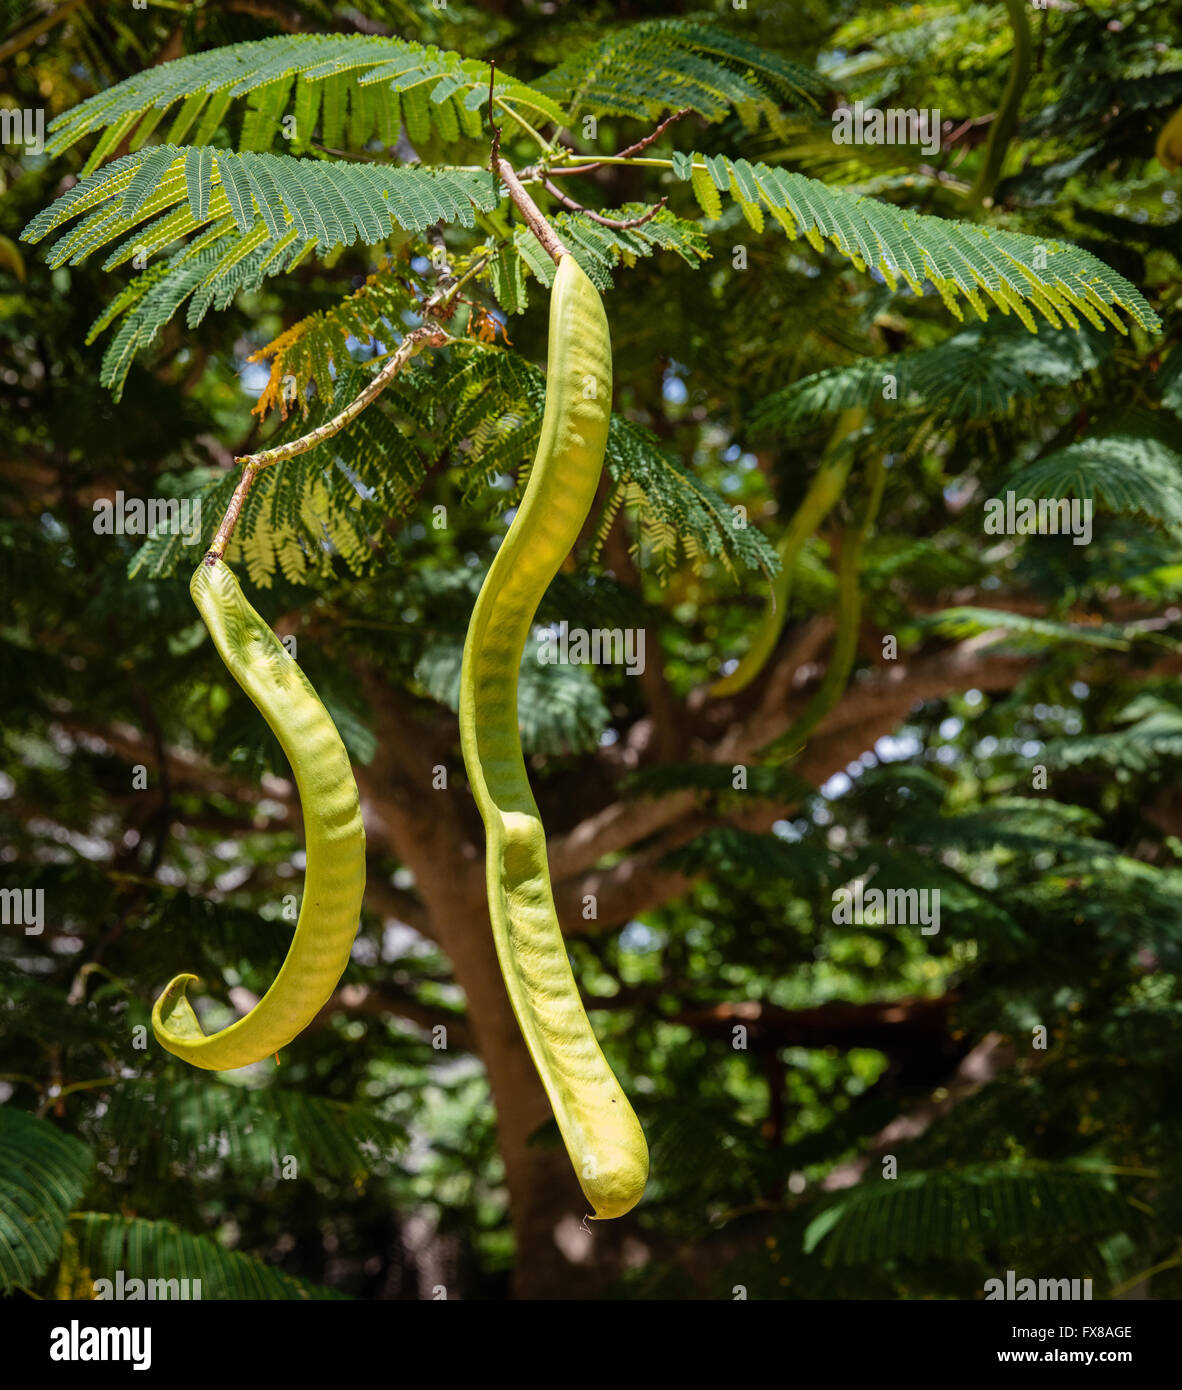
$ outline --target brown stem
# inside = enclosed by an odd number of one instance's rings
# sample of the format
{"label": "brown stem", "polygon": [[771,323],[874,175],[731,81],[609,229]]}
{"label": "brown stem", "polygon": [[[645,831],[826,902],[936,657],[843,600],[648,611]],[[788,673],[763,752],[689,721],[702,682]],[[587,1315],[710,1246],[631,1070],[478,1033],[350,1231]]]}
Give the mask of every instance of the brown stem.
{"label": "brown stem", "polygon": [[616,229],[630,229],[644,224],[653,219],[669,199],[662,197],[658,203],[642,216],[627,220],[620,220],[608,218],[580,204],[566,195],[547,178],[543,178],[542,182],[547,191],[564,206],[572,211],[580,212],[599,224]]}
{"label": "brown stem", "polygon": [[441,224],[437,223],[426,230],[425,237],[431,249],[431,261],[436,281],[436,288],[433,301],[443,296],[456,284],[456,278],[453,273],[443,235]]}
{"label": "brown stem", "polygon": [[240,514],[247,494],[255,478],[257,467],[248,462],[236,488],[205,558],[205,562],[212,566],[222,558]]}
{"label": "brown stem", "polygon": [[[692,108],[682,108],[665,119],[648,135],[619,153],[618,158],[628,158],[640,153],[657,140],[669,125],[692,112]],[[568,169],[558,168],[549,171],[552,176],[566,176],[572,174],[584,174],[604,167],[599,163],[591,163]]]}
{"label": "brown stem", "polygon": [[497,190],[497,180],[503,181],[511,199],[521,212],[526,222],[542,246],[556,264],[568,251],[527,192],[510,164],[500,156],[501,129],[494,119],[495,60],[490,63],[488,118],[492,134],[490,165],[494,178],[494,194]]}
{"label": "brown stem", "polygon": [[[436,323],[426,323],[408,333],[385,366],[353,400],[334,417],[297,439],[255,454],[241,457],[237,461],[250,470],[255,470],[306,452],[347,427],[374,400],[417,353],[426,347],[440,347],[455,340]],[[231,531],[242,502],[235,511],[233,500],[227,512]],[[234,497],[249,490],[250,483],[245,476]],[[227,527],[224,519],[219,538]]]}
{"label": "brown stem", "polygon": [[[460,290],[486,267],[492,258],[492,253],[480,257],[457,279],[453,274],[444,251],[444,260],[436,265],[437,288],[424,305],[422,312],[424,318],[450,319],[454,313]],[[496,250],[501,250],[501,243],[497,243]]]}
{"label": "brown stem", "polygon": [[500,156],[500,146],[502,131],[494,116],[494,92],[496,63],[494,59],[490,61],[488,108],[488,119],[492,137],[490,157],[490,167],[492,171],[494,180],[493,192],[495,196],[498,192],[498,180]]}
{"label": "brown stem", "polygon": [[498,156],[494,168],[504,183],[511,199],[520,211],[524,219],[543,248],[556,264],[569,252],[522,184],[509,162]]}

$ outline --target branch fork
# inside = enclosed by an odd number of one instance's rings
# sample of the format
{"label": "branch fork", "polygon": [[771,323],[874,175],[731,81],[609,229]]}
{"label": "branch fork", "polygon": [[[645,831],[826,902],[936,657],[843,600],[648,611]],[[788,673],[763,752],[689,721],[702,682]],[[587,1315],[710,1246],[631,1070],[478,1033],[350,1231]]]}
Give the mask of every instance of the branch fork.
{"label": "branch fork", "polygon": [[[207,553],[206,563],[213,565],[223,557],[253,482],[261,469],[305,453],[344,430],[368,407],[419,352],[456,341],[441,325],[454,315],[456,298],[462,285],[485,266],[490,258],[484,257],[458,280],[452,272],[441,228],[437,225],[427,231],[437,289],[423,305],[423,324],[408,333],[382,369],[348,405],[332,418],[300,437],[281,445],[236,459],[244,471]],[[503,184],[509,197],[544,250],[556,264],[570,251],[524,187],[523,178],[500,153],[501,129],[494,117],[495,63],[490,63],[488,115],[492,136],[489,167],[498,186]],[[603,226],[621,230],[639,226],[653,219],[668,200],[664,197],[644,215],[630,220],[610,219],[574,201],[553,184],[554,176],[586,173],[602,167],[599,162],[566,168],[534,167],[522,172],[532,181],[536,179],[563,207],[582,213]],[[687,107],[667,117],[651,133],[621,153],[623,158],[636,155],[655,141],[671,123],[690,113]]]}

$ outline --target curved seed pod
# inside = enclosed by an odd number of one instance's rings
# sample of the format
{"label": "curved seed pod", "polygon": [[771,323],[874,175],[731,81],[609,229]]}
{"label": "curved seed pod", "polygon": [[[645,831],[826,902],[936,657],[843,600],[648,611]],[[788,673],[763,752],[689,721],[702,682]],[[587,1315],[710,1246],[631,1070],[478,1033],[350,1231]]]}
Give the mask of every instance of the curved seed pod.
{"label": "curved seed pod", "polygon": [[519,511],[485,578],[472,614],[465,645],[461,683],[460,725],[464,763],[487,833],[487,894],[498,959],[516,1017],[546,1090],[579,1181],[598,1218],[621,1216],[640,1200],[648,1175],[648,1151],[642,1130],[591,1029],[574,980],[553,901],[544,831],[528,780],[519,735],[516,693],[520,663],[538,603],[575,541],[590,509],[602,468],[610,417],[612,368],[608,324],[598,292],[572,257],[565,255],[559,263],[551,298],[546,399],[539,445]]}
{"label": "curved seed pod", "polygon": [[275,732],[292,767],[302,804],[306,842],[306,875],[300,913],[288,954],[272,986],[248,1015],[213,1035],[205,1035],[184,991],[195,975],[179,974],[156,1000],[152,1015],[153,1031],[164,1049],[203,1069],[224,1070],[242,1067],[271,1055],[296,1037],[327,1002],[347,966],[358,925],[365,880],[365,840],[356,785],[345,748],[328,713],[293,658],[245,598],[233,573],[221,560],[199,565],[189,589],[224,664]]}
{"label": "curved seed pod", "polygon": [[761,751],[761,757],[771,764],[782,762],[799,754],[815,728],[837,703],[845,689],[856,659],[862,609],[860,578],[865,542],[878,514],[886,481],[886,467],[880,455],[868,463],[865,488],[866,498],[860,517],[845,530],[837,566],[837,629],[826,672],[816,692],[800,716],[789,729]]}
{"label": "curved seed pod", "polygon": [[1021,104],[1028,91],[1033,63],[1033,47],[1026,0],[1003,0],[1013,32],[1013,44],[1006,86],[991,125],[980,167],[973,185],[965,197],[965,207],[970,208],[981,204],[993,194],[1004,164],[1011,140],[1018,126]]}
{"label": "curved seed pod", "polygon": [[1182,166],[1182,108],[1178,109],[1160,131],[1156,141],[1155,152],[1157,160],[1168,172],[1174,172]]}
{"label": "curved seed pod", "polygon": [[862,428],[866,414],[864,407],[856,406],[843,411],[836,423],[821,463],[777,547],[781,568],[772,583],[773,595],[747,650],[736,669],[713,684],[708,692],[713,699],[736,694],[753,681],[763,668],[775,648],[787,618],[791,597],[795,565],[802,549],[843,494],[853,457],[847,438]]}

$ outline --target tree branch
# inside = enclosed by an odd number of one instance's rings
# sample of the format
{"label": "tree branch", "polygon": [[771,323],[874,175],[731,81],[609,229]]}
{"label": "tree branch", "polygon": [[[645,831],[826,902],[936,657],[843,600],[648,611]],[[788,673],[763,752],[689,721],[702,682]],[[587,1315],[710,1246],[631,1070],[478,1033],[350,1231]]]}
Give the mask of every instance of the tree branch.
{"label": "tree branch", "polygon": [[741,1001],[686,1008],[671,1016],[669,1021],[684,1024],[704,1034],[729,1040],[736,1025],[746,1028],[748,1043],[756,1047],[804,1047],[871,1048],[893,1056],[901,1052],[938,1050],[948,1045],[950,1013],[958,998],[954,992],[935,999],[905,999],[854,1004],[833,1002],[806,1009],[787,1009],[760,1001]]}
{"label": "tree branch", "polygon": [[[699,806],[696,792],[682,790],[658,799],[616,802],[554,842],[551,855],[552,875],[563,928],[575,934],[608,930],[686,893],[697,879],[657,867],[662,857],[718,822],[717,818],[687,818]],[[979,638],[911,664],[892,663],[853,685],[818,728],[793,769],[817,787],[899,726],[916,704],[958,689],[1009,689],[1033,667],[1030,658],[984,656],[978,649]],[[796,808],[762,801],[740,820],[746,829],[766,830]],[[750,730],[742,726],[727,737],[725,762],[741,763],[754,756],[758,745]],[[656,846],[650,846],[603,871],[591,868],[606,853],[616,852],[662,831],[667,832]],[[582,920],[582,900],[588,893],[596,897],[599,915],[594,923]],[[788,711],[780,711],[780,727],[788,727]]]}
{"label": "tree branch", "polygon": [[[640,153],[656,141],[670,125],[688,115],[692,114],[692,108],[687,107],[676,111],[658,124],[652,132],[614,157],[616,160],[630,158]],[[549,170],[551,177],[557,176],[580,175],[595,171],[606,166],[599,162],[569,167],[559,167]]]}
{"label": "tree branch", "polygon": [[472,1052],[476,1050],[469,1026],[462,1016],[426,1005],[409,993],[392,985],[384,983],[380,985],[346,985],[336,990],[309,1025],[310,1029],[327,1027],[333,1016],[342,1013],[358,1016],[402,1018],[429,1030],[441,1025],[447,1029],[447,1051]]}
{"label": "tree branch", "polygon": [[[455,339],[436,323],[425,323],[407,334],[384,367],[350,403],[334,417],[297,439],[258,453],[241,457],[236,461],[246,467],[239,489],[244,497],[257,470],[306,452],[345,429],[377,398],[415,355],[427,347],[441,347]],[[236,511],[228,526],[231,532],[238,515]],[[227,525],[225,519],[217,535],[220,539]],[[221,550],[217,551],[218,556],[224,552],[224,542]]]}
{"label": "tree branch", "polygon": [[61,23],[83,4],[86,0],[64,0],[61,4],[27,26],[0,45],[0,63],[5,61],[28,46],[41,36]]}
{"label": "tree branch", "polygon": [[504,183],[511,199],[540,244],[556,265],[563,255],[569,254],[568,249],[532,199],[508,161],[498,155],[495,160],[494,169]]}
{"label": "tree branch", "polygon": [[651,221],[668,201],[668,197],[662,197],[656,205],[643,215],[629,220],[612,219],[586,207],[567,196],[548,179],[544,178],[540,181],[548,192],[567,209],[581,213],[598,223],[607,227],[617,229],[631,229]]}

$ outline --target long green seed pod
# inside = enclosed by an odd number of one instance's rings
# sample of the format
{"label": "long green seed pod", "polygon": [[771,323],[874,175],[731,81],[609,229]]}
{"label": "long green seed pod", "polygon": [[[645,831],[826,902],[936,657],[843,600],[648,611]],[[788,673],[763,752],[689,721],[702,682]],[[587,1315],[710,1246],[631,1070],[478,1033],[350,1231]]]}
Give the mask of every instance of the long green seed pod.
{"label": "long green seed pod", "polygon": [[327,1002],[345,970],[357,930],[365,882],[365,841],[357,789],[346,750],[328,713],[291,655],[246,599],[232,571],[221,561],[201,562],[189,589],[224,664],[275,732],[293,770],[302,805],[306,842],[306,875],[300,912],[288,954],[273,984],[254,1008],[238,1021],[213,1035],[205,1035],[186,995],[186,987],[198,977],[187,973],[176,976],[156,1001],[152,1015],[153,1030],[163,1048],[202,1069],[223,1070],[243,1067],[273,1054],[296,1038]]}
{"label": "long green seed pod", "polygon": [[843,493],[854,454],[848,442],[850,436],[862,428],[866,413],[864,407],[856,406],[843,411],[839,416],[819,466],[777,546],[781,568],[772,582],[772,595],[746,652],[734,671],[714,683],[709,690],[710,697],[719,698],[736,694],[752,682],[764,667],[776,645],[787,618],[796,562],[806,542],[816,531]]}
{"label": "long green seed pod", "polygon": [[1178,109],[1160,131],[1156,141],[1155,150],[1156,158],[1168,172],[1175,172],[1182,164],[1182,108]]}
{"label": "long green seed pod", "polygon": [[859,581],[865,541],[878,513],[885,485],[886,469],[882,457],[875,457],[868,466],[866,483],[866,500],[860,517],[845,530],[837,566],[837,628],[829,661],[821,684],[801,715],[787,731],[762,750],[761,757],[773,764],[790,759],[801,751],[814,729],[835,705],[846,687],[856,656],[862,609],[862,595]]}
{"label": "long green seed pod", "polygon": [[977,206],[993,193],[1005,159],[1009,142],[1017,128],[1021,103],[1028,90],[1033,59],[1033,48],[1025,0],[1004,0],[1013,31],[1014,43],[1006,86],[990,129],[980,169],[974,183],[965,198],[965,208]]}
{"label": "long green seed pod", "polygon": [[520,508],[486,576],[473,611],[465,643],[461,681],[460,726],[464,762],[487,835],[486,880],[491,921],[499,963],[512,1006],[548,1096],[579,1181],[598,1219],[623,1215],[639,1201],[648,1176],[648,1152],[643,1132],[593,1033],[577,989],[554,906],[544,831],[526,772],[518,727],[517,686],[520,663],[538,604],[578,536],[590,508],[600,476],[610,421],[612,369],[608,327],[600,295],[568,254],[559,260],[550,307],[547,389],[540,441]]}

